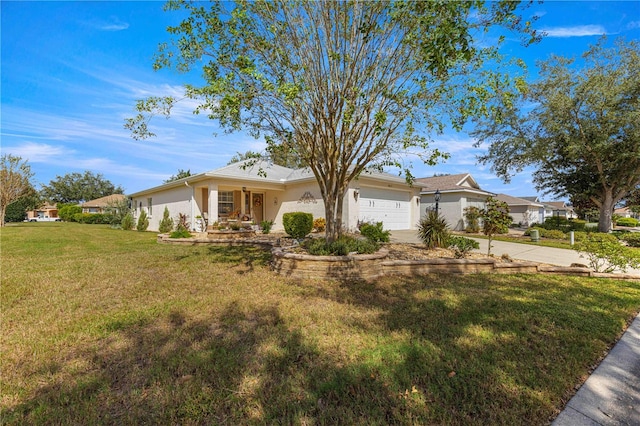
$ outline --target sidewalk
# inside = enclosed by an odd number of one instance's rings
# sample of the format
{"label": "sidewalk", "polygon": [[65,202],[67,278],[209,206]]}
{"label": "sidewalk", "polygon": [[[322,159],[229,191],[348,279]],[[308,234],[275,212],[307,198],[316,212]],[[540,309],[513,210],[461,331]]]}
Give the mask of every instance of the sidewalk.
{"label": "sidewalk", "polygon": [[573,397],[552,424],[552,426],[600,425],[640,425],[640,315],[638,315],[619,341]]}

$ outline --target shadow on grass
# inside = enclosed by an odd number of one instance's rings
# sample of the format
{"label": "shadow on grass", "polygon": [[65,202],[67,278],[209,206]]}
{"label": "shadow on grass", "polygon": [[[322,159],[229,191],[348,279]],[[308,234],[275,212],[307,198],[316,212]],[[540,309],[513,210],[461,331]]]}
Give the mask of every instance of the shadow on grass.
{"label": "shadow on grass", "polygon": [[[371,284],[355,283],[310,287],[303,298],[329,299],[352,310],[336,312],[347,322],[356,310],[378,313],[372,322],[352,321],[350,332],[363,336],[363,346],[345,355],[338,351],[320,351],[317,340],[336,332],[326,328],[317,336],[292,321],[278,306],[254,306],[237,302],[230,303],[219,312],[195,320],[180,309],[154,321],[107,324],[108,336],[95,346],[81,348],[62,364],[47,368],[66,372],[66,379],[40,389],[34,396],[3,416],[5,424],[382,424],[545,424],[580,371],[605,344],[597,339],[615,334],[616,322],[627,301],[620,300],[606,311],[588,300],[596,298],[606,305],[617,298],[605,299],[596,286],[573,285],[564,290],[558,289],[560,281],[541,282],[529,277],[468,276],[451,278],[387,279]],[[228,253],[215,247],[211,255],[231,258],[247,255],[244,249]]]}

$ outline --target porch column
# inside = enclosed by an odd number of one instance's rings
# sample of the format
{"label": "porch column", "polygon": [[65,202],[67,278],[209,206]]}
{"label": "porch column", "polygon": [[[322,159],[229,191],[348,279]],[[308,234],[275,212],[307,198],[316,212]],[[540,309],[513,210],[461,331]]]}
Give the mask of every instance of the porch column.
{"label": "porch column", "polygon": [[218,184],[214,183],[210,183],[208,186],[209,195],[208,199],[209,219],[209,225],[212,225],[213,223],[218,221]]}

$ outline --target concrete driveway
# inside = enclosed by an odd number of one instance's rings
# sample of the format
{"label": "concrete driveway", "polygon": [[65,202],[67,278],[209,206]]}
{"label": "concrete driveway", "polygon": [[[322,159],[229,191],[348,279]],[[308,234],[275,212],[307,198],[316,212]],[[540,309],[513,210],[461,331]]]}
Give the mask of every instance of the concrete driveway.
{"label": "concrete driveway", "polygon": [[[503,254],[507,254],[513,259],[542,263],[559,266],[569,266],[573,263],[588,265],[588,259],[581,257],[579,253],[573,250],[547,247],[534,245],[499,241],[493,241],[492,244],[491,254],[499,257]],[[415,230],[391,231],[391,241],[401,243],[421,243]],[[472,238],[480,243],[480,252],[487,253],[488,240],[484,239]],[[635,269],[629,268],[626,273],[633,274],[640,274],[640,269]]]}

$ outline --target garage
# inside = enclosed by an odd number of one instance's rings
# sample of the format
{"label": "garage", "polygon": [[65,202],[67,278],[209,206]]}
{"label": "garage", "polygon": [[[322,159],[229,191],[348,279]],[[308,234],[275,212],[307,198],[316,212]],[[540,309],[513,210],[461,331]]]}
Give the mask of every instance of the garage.
{"label": "garage", "polygon": [[383,229],[392,230],[399,230],[410,229],[411,209],[411,194],[407,192],[370,188],[361,188],[359,202],[359,220],[369,222],[383,222]]}

